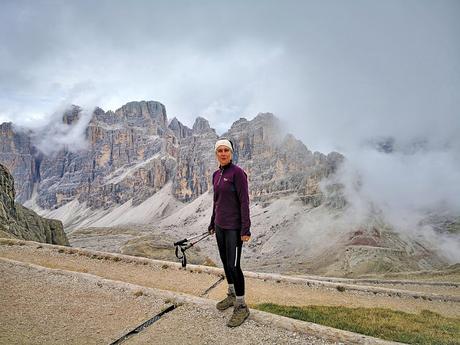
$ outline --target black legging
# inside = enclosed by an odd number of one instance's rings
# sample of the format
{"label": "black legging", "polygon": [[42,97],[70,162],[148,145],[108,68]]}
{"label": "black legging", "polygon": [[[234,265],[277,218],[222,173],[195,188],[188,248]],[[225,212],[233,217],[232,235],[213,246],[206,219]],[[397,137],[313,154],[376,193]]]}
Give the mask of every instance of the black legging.
{"label": "black legging", "polygon": [[223,264],[226,277],[228,284],[234,284],[236,296],[244,296],[245,288],[244,276],[240,266],[240,262],[242,247],[242,242],[240,234],[240,230],[229,230],[220,228],[218,225],[215,225],[215,230],[219,253]]}

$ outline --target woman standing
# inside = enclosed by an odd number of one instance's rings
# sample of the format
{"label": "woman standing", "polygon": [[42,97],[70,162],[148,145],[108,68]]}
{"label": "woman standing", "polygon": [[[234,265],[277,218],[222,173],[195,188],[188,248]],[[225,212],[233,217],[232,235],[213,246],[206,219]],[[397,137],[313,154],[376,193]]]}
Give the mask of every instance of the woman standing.
{"label": "woman standing", "polygon": [[251,235],[250,231],[249,198],[247,176],[243,170],[232,162],[233,150],[233,144],[227,138],[216,141],[215,148],[216,157],[219,163],[219,169],[214,172],[212,180],[214,193],[213,204],[213,211],[208,231],[216,234],[217,244],[228,284],[228,290],[227,297],[216,304],[217,310],[224,310],[234,305],[233,314],[227,324],[230,328],[241,325],[249,315],[249,310],[244,300],[245,288],[244,276],[240,266],[240,261],[243,242],[248,241]]}

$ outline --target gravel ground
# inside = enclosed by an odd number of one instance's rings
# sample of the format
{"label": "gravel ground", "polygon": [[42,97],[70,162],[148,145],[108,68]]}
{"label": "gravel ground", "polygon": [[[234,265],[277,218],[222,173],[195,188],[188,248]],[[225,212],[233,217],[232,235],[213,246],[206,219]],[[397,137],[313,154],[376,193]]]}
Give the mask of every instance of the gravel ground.
{"label": "gravel ground", "polygon": [[[116,261],[104,259],[96,255],[92,257],[79,255],[77,250],[71,248],[63,250],[56,247],[43,246],[39,244],[15,245],[8,245],[2,244],[0,248],[0,256],[20,261],[32,263],[46,267],[89,273],[109,279],[127,282],[143,286],[186,293],[191,295],[200,296],[204,291],[218,280],[217,276],[204,272],[200,273],[187,270],[180,270],[162,265],[151,263],[145,265],[135,258],[130,263],[124,260]],[[247,302],[254,305],[258,303],[269,302],[287,305],[341,305],[351,307],[382,307],[415,313],[428,309],[446,316],[455,317],[460,317],[460,303],[424,300],[420,298],[393,297],[377,294],[352,291],[341,292],[336,289],[313,287],[282,282],[266,281],[259,279],[247,278]],[[217,300],[225,296],[226,284],[221,283],[208,294],[209,298]]]}
{"label": "gravel ground", "polygon": [[[182,301],[180,305],[141,333],[127,340],[126,344],[235,344],[330,344],[335,339],[355,339],[351,343],[376,344],[376,340],[332,330],[313,324],[303,323],[294,325],[292,320],[256,311],[251,316],[241,327],[230,329],[225,324],[232,310],[221,313],[215,309],[214,302],[225,295],[226,283],[220,283],[207,294],[207,300],[192,296],[200,296],[219,279],[218,275],[199,271],[199,267],[184,270],[173,264],[132,257],[86,251],[75,248],[54,246],[30,242],[0,240],[0,344],[109,344],[175,302]],[[263,302],[269,302],[290,305],[340,305],[356,307],[383,307],[410,312],[417,312],[427,309],[449,316],[460,317],[460,302],[431,301],[421,298],[389,296],[360,291],[340,291],[336,288],[301,285],[279,280],[247,278],[247,302],[251,305]],[[181,297],[177,292],[188,294]],[[325,339],[314,338],[312,334]]]}
{"label": "gravel ground", "polygon": [[[164,265],[152,264],[145,265],[134,257],[132,262],[107,260],[98,255],[91,257],[80,255],[75,249],[74,254],[69,254],[62,249],[51,249],[38,244],[33,246],[26,245],[22,246],[16,246],[0,245],[0,256],[19,261],[31,263],[45,267],[54,268],[93,274],[109,279],[122,281],[144,286],[196,295],[200,295],[219,278],[214,275],[206,273],[191,273],[190,270],[178,270]],[[66,248],[65,251],[72,251],[72,248]],[[189,283],[193,280],[193,284]]]}
{"label": "gravel ground", "polygon": [[420,284],[421,285],[403,284],[375,284],[377,283],[370,284],[357,284],[355,285],[378,286],[393,289],[413,291],[431,293],[439,294],[443,295],[460,296],[460,288],[456,286],[432,286]]}
{"label": "gravel ground", "polygon": [[142,296],[136,297],[135,292],[106,286],[102,283],[84,280],[77,277],[73,277],[41,271],[31,268],[19,266],[0,261],[0,298],[2,305],[0,309],[0,344],[109,344],[131,329],[162,310],[165,306],[165,301],[154,297]]}
{"label": "gravel ground", "polygon": [[214,308],[205,307],[197,308],[195,305],[185,304],[167,314],[154,325],[137,336],[130,339],[126,344],[133,345],[143,345],[152,344],[155,340],[159,343],[164,344],[188,345],[191,344],[233,344],[248,345],[291,344],[333,344],[333,343],[304,334],[292,332],[260,324],[252,320],[248,320],[241,326],[237,328],[231,329],[225,325],[231,314],[231,309],[221,313]]}
{"label": "gravel ground", "polygon": [[404,290],[431,293],[454,296],[460,296],[460,281],[454,276],[448,277],[452,280],[445,279],[442,275],[438,280],[408,280],[386,279],[382,278],[373,280],[359,279],[334,278],[317,276],[295,275],[295,277],[324,281],[356,285],[357,286],[371,286],[382,287],[392,289]]}
{"label": "gravel ground", "polygon": [[[79,275],[62,274],[45,269],[16,265],[11,262],[0,261],[1,288],[0,293],[2,304],[0,311],[0,344],[109,344],[172,304],[163,297],[147,294],[123,286],[117,287],[95,279],[87,279]],[[266,344],[335,344],[308,335],[262,325],[252,320],[248,320],[240,328],[230,329],[225,325],[231,311],[222,313],[206,305],[182,304],[142,332],[128,339],[124,344],[149,344],[153,343],[170,344]]]}

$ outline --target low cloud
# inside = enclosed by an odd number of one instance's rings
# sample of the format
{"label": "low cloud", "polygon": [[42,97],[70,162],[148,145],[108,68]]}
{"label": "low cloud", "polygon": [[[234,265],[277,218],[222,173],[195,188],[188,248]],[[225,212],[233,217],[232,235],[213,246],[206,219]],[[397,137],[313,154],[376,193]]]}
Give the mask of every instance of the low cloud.
{"label": "low cloud", "polygon": [[345,161],[337,173],[330,179],[324,182],[324,187],[330,184],[341,183],[344,187],[343,192],[349,204],[346,213],[352,227],[368,221],[370,215],[381,217],[398,232],[431,245],[429,247],[438,249],[438,253],[453,263],[460,261],[460,235],[445,231],[445,223],[460,218],[460,164],[455,143],[440,146],[420,145],[397,145],[399,141],[388,141],[383,145],[386,149],[382,151],[382,142],[377,140],[348,152]]}
{"label": "low cloud", "polygon": [[[347,160],[338,178],[343,184],[357,215],[364,214],[373,207],[381,208],[389,222],[402,231],[422,233],[428,240],[431,234],[419,221],[430,211],[460,215],[459,201],[460,141],[455,139],[460,131],[458,92],[460,88],[459,1],[388,0],[384,1],[303,1],[297,0],[252,2],[242,1],[96,1],[84,0],[73,2],[5,0],[0,13],[0,30],[3,34],[0,52],[0,120],[42,131],[44,140],[37,138],[37,145],[47,153],[61,148],[78,149],[84,147],[83,128],[94,105],[113,111],[129,101],[154,100],[164,103],[170,119],[175,116],[190,128],[197,116],[204,116],[220,134],[240,117],[252,118],[260,112],[272,112],[286,123],[287,129],[311,149],[326,153],[335,150],[344,154]],[[59,116],[70,103],[86,109],[77,127],[63,125]],[[395,146],[393,152],[381,152],[374,144],[382,138],[393,138]],[[438,243],[449,253],[460,252],[458,242],[441,237]]]}
{"label": "low cloud", "polygon": [[64,111],[70,111],[67,109],[55,113],[46,124],[34,129],[32,133],[32,142],[39,151],[46,155],[51,156],[64,149],[70,152],[77,152],[83,150],[88,149],[89,145],[86,136],[86,130],[93,114],[93,109],[80,109],[78,119],[71,124],[63,123],[62,118]]}

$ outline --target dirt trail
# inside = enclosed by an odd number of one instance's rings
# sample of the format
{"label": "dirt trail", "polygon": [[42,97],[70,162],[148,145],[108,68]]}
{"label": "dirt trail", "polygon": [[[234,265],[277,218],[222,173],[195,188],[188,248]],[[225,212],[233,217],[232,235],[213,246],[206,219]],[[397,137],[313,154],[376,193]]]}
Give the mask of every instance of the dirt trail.
{"label": "dirt trail", "polygon": [[[108,253],[15,240],[0,239],[1,299],[4,303],[0,333],[0,344],[15,342],[27,344],[35,343],[52,344],[64,343],[62,337],[70,334],[79,341],[72,342],[66,339],[65,343],[78,343],[83,339],[88,343],[105,343],[133,327],[161,309],[175,297],[167,298],[167,294],[190,296],[180,311],[169,314],[160,320],[157,327],[150,327],[138,337],[125,343],[146,344],[164,328],[166,344],[183,344],[213,343],[217,339],[222,342],[238,339],[238,332],[225,328],[225,321],[229,314],[217,312],[214,307],[215,302],[226,294],[226,283],[222,278],[223,271],[217,268],[189,265],[186,270],[181,268],[179,263],[168,262]],[[416,313],[426,309],[451,317],[460,317],[460,301],[456,284],[442,286],[443,297],[437,296],[439,286],[424,285],[417,293],[417,284],[406,285],[415,287],[414,291],[385,289],[380,287],[351,284],[346,281],[332,282],[275,275],[245,272],[247,279],[247,301],[249,305],[267,302],[289,305],[338,305],[357,307],[382,307]],[[357,339],[353,333],[349,339],[336,330],[324,331],[325,327],[317,331],[313,327],[323,327],[309,324],[313,334],[324,334],[324,339],[307,337],[305,332],[292,333],[296,328],[304,329],[308,323],[297,321],[277,321],[278,325],[283,322],[288,322],[290,331],[275,328],[271,334],[264,327],[272,322],[256,322],[264,319],[262,312],[254,311],[246,326],[255,337],[249,344],[285,343],[282,339],[289,339],[289,343],[330,344],[332,340],[355,339],[346,343],[362,343],[375,344],[375,340]],[[193,320],[205,329],[209,328],[213,330],[209,336],[201,331],[189,342],[176,334],[192,331],[186,320]],[[53,331],[36,334],[27,330],[31,323],[40,326],[53,325]],[[101,288],[111,285],[109,293]],[[116,319],[120,314],[122,309],[123,319]],[[197,309],[196,303],[205,305]],[[63,328],[59,333],[55,327]]]}
{"label": "dirt trail", "polygon": [[[108,279],[126,282],[149,287],[201,296],[207,289],[221,278],[223,270],[191,265],[185,270],[177,263],[159,261],[135,257],[40,244],[29,242],[24,245],[16,245],[22,243],[3,239],[0,243],[0,256],[45,267],[88,273]],[[423,291],[416,294],[416,297],[406,296],[401,292],[387,294],[384,289],[375,291],[375,283],[367,292],[365,286],[360,285],[361,290],[341,289],[345,284],[324,283],[330,286],[317,285],[306,280],[299,279],[297,283],[290,282],[292,278],[273,275],[276,279],[267,279],[267,275],[260,274],[261,279],[252,277],[259,275],[247,273],[247,301],[250,305],[267,302],[289,305],[321,305],[361,307],[382,307],[414,313],[418,313],[424,309],[430,310],[446,316],[455,317],[460,317],[460,302],[458,296],[458,287],[445,287],[442,292],[445,297],[456,299],[457,301],[434,300],[439,292],[439,287],[423,286]],[[225,296],[226,284],[220,283],[208,293],[208,297],[217,300]],[[407,285],[408,290],[411,286],[417,292],[417,285]]]}
{"label": "dirt trail", "polygon": [[315,280],[339,283],[360,285],[363,286],[377,286],[385,288],[413,291],[439,294],[443,295],[460,296],[460,282],[456,280],[452,281],[438,280],[439,281],[423,280],[383,279],[355,279],[337,278],[316,276],[300,275],[296,275],[296,277]]}
{"label": "dirt trail", "polygon": [[[139,325],[150,319],[169,306],[175,307],[171,303],[172,299],[153,289],[141,289],[137,286],[99,279],[88,274],[54,270],[20,263],[6,259],[0,259],[0,270],[2,286],[0,290],[0,299],[2,303],[0,310],[0,344],[54,344],[95,344],[111,344],[121,338]],[[220,313],[213,306],[202,304],[198,306],[194,303],[181,303],[157,322],[140,333],[124,340],[122,344],[148,344],[155,343],[181,345],[216,344],[216,340],[221,344],[261,345],[286,343],[297,344],[329,345],[336,342],[305,334],[267,325],[250,319],[237,329],[230,329],[225,325],[230,312]]]}

